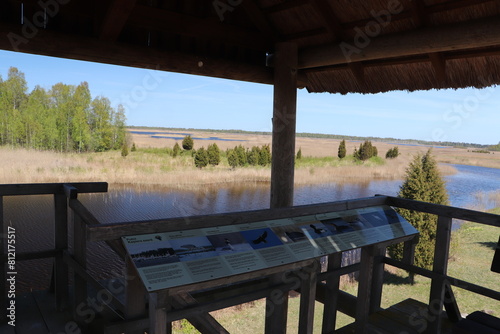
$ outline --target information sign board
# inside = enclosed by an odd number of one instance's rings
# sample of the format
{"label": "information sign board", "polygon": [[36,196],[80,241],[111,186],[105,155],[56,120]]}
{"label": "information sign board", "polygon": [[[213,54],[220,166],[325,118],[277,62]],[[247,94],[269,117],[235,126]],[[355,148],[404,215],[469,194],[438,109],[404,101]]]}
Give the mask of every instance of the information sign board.
{"label": "information sign board", "polygon": [[122,237],[124,245],[148,291],[153,291],[215,279],[313,258],[387,241],[405,236],[414,235],[419,232],[389,206],[378,206],[359,209],[291,218],[262,221],[244,224],[196,229],[173,232]]}

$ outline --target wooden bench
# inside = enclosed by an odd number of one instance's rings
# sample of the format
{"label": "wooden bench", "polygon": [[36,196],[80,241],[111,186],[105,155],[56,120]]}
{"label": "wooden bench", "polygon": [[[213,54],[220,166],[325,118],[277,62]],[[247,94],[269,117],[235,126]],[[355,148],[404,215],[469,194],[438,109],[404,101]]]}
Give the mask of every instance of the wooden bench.
{"label": "wooden bench", "polygon": [[[456,324],[454,328],[453,333],[462,334],[476,333],[487,334],[500,334],[500,318],[495,317],[489,314],[479,311],[475,311],[467,316],[466,318],[461,320]],[[500,238],[499,238],[492,263],[491,267],[491,271],[498,273],[500,273]]]}

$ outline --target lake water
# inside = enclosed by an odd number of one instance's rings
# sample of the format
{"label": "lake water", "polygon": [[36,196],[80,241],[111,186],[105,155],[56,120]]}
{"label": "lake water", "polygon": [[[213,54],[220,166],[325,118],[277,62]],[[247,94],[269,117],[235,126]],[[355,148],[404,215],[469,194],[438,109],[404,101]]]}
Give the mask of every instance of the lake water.
{"label": "lake water", "polygon": [[[269,185],[240,184],[223,187],[206,187],[201,190],[193,191],[174,190],[170,191],[143,191],[135,189],[124,189],[114,190],[104,194],[81,194],[80,199],[86,206],[102,223],[106,223],[154,219],[260,209],[269,208]],[[52,196],[33,196],[29,197],[4,197],[4,216],[7,224],[12,224],[16,229],[18,252],[49,249],[53,244],[53,229]],[[460,165],[453,165],[459,173],[445,177],[450,198],[451,205],[462,207],[480,207],[489,209],[500,205],[491,201],[479,202],[474,193],[492,193],[500,191],[500,169]],[[320,185],[300,186],[295,189],[294,204],[299,205],[367,197],[379,194],[395,196],[399,190],[402,180],[374,181],[346,184],[329,183]],[[47,287],[52,262],[48,260],[34,266],[31,260],[19,265],[19,277],[30,277],[29,281],[21,278],[20,289]],[[119,259],[112,257],[104,244],[96,244],[91,247],[90,267],[103,268],[103,263],[107,263],[105,272],[94,272],[99,277],[103,277],[111,270],[119,271],[121,265]]]}

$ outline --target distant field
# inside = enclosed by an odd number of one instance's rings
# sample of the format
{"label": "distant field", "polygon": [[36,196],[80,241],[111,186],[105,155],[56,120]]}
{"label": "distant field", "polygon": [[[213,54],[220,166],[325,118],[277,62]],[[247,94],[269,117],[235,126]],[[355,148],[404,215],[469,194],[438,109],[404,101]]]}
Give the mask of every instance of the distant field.
{"label": "distant field", "polygon": [[[135,143],[138,147],[173,147],[176,141],[180,144],[183,139],[154,138],[147,132],[154,132],[158,136],[173,136],[181,138],[183,133],[189,133],[193,137],[205,138],[216,137],[221,139],[203,140],[195,140],[195,148],[206,147],[211,143],[214,142],[223,150],[239,145],[250,148],[253,146],[259,146],[265,144],[271,144],[271,135],[260,135],[231,133],[183,130],[181,131],[170,131],[162,129],[133,129],[131,130],[138,133],[131,134],[131,141]],[[473,149],[446,147],[448,148],[433,148],[434,154],[439,162],[443,163],[472,165],[485,167],[500,168],[500,152],[492,152],[489,154],[472,152]],[[303,156],[321,157],[336,156],[340,140],[336,139],[296,137],[296,151],[301,148]],[[384,156],[388,149],[398,145],[401,156],[406,161],[418,152],[426,152],[429,147],[403,144],[380,142],[372,142],[378,148],[379,156]],[[359,147],[360,141],[346,141],[348,154],[352,154],[355,147]]]}
{"label": "distant field", "polygon": [[[230,168],[224,156],[219,166],[210,166],[201,170],[195,168],[191,152],[184,152],[176,158],[171,157],[167,152],[176,142],[181,143],[186,131],[144,130],[135,129],[130,135],[130,144],[134,143],[138,149],[124,158],[119,150],[99,153],[61,153],[46,151],[37,151],[18,148],[0,147],[0,156],[2,160],[0,167],[0,183],[66,182],[103,181],[107,182],[112,186],[187,188],[195,188],[213,184],[237,183],[260,184],[270,182],[270,167],[239,167],[235,169]],[[372,143],[378,148],[379,156],[383,158],[390,147],[398,146],[401,154],[398,158],[387,160],[382,158],[370,160],[363,163],[357,162],[351,158],[337,159],[337,152],[340,141],[336,139],[297,137],[296,142],[296,150],[301,149],[303,158],[296,163],[295,176],[295,184],[315,184],[328,182],[347,183],[365,182],[377,179],[399,180],[404,178],[406,169],[413,156],[419,152],[426,152],[429,147],[377,142]],[[194,148],[206,147],[212,143],[216,143],[224,151],[237,145],[248,147],[271,144],[271,136],[262,134],[246,134],[200,131],[188,131],[194,138]],[[500,168],[500,151],[495,154],[475,153],[463,148],[433,148],[434,156],[442,163],[461,164]],[[359,146],[360,142],[347,141],[347,155],[352,155],[354,148]],[[455,172],[454,168],[445,164],[441,164],[440,169],[443,174],[451,174]],[[195,138],[211,138],[205,140]]]}

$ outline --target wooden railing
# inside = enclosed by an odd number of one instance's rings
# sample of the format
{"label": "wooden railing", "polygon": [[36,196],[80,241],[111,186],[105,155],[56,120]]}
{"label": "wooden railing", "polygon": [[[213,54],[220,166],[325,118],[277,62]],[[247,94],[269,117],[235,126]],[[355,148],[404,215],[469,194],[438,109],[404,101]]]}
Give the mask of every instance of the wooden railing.
{"label": "wooden railing", "polygon": [[[380,309],[383,284],[384,265],[388,264],[431,279],[430,300],[431,312],[441,312],[444,306],[451,320],[459,320],[451,286],[455,286],[500,301],[500,292],[447,275],[447,269],[452,219],[460,219],[500,227],[500,216],[481,212],[384,196],[377,196],[370,198],[278,209],[121,223],[102,225],[78,199],[78,193],[107,191],[107,183],[74,183],[67,184],[0,185],[0,217],[3,217],[2,196],[45,194],[54,194],[55,220],[55,245],[53,249],[16,254],[17,261],[50,257],[55,259],[54,275],[58,308],[64,307],[67,300],[68,264],[74,271],[74,303],[72,307],[76,319],[85,327],[86,316],[78,313],[78,307],[85,303],[89,295],[89,283],[107,297],[105,304],[123,319],[103,325],[104,333],[142,333],[146,328],[151,333],[163,331],[153,326],[185,318],[204,333],[228,333],[208,312],[262,298],[267,298],[267,306],[286,304],[289,290],[295,290],[301,293],[299,333],[311,333],[315,300],[324,303],[323,333],[334,333],[337,310],[355,318],[357,333],[363,333],[370,314]],[[122,236],[185,230],[205,227],[230,225],[295,216],[301,216],[384,205],[430,213],[439,216],[433,270],[427,270],[413,265],[415,241],[403,238],[395,241],[405,243],[403,258],[400,262],[385,256],[388,242],[363,247],[361,251],[361,263],[341,267],[342,253],[336,253],[328,256],[328,266],[326,271],[321,272],[317,258],[211,281],[171,288],[166,295],[150,295],[148,308],[146,293],[136,271],[130,261],[120,240]],[[106,242],[126,262],[125,289],[125,302],[121,301],[110,289],[91,275],[87,264],[87,244],[100,241]],[[339,289],[340,276],[359,270],[358,296],[352,296]],[[68,204],[73,212],[73,253],[68,252]],[[432,333],[439,333],[441,317],[429,320],[428,327]],[[277,273],[293,279],[279,280]],[[4,249],[5,238],[0,238],[0,249]],[[1,277],[1,286],[5,291],[5,277]],[[3,253],[2,260],[5,267],[7,256]],[[280,323],[279,328],[286,328],[286,323]],[[5,232],[3,218],[0,223]],[[0,275],[6,275],[3,269]]]}
{"label": "wooden railing", "polygon": [[[272,295],[279,296],[280,302],[286,302],[288,291],[294,289],[301,292],[299,333],[312,333],[313,302],[317,300],[324,303],[323,333],[334,333],[337,310],[356,318],[357,333],[363,333],[370,314],[380,309],[383,281],[384,264],[389,264],[432,279],[429,303],[434,309],[430,312],[441,312],[444,306],[451,320],[460,319],[450,284],[500,301],[500,293],[447,275],[447,269],[452,219],[455,218],[500,227],[500,216],[481,212],[384,196],[376,196],[371,198],[287,208],[191,217],[101,225],[78,200],[70,200],[70,206],[75,212],[75,241],[81,243],[75,249],[73,265],[79,268],[77,272],[85,270],[86,242],[106,241],[118,254],[125,255],[123,247],[119,241],[122,236],[177,231],[204,227],[230,225],[282,217],[307,215],[375,206],[384,204],[439,215],[433,271],[413,266],[415,240],[405,241],[403,260],[397,261],[385,256],[388,242],[362,248],[361,263],[341,267],[342,253],[329,255],[327,272],[319,272],[317,260],[311,260],[194,285],[170,288],[168,300],[149,300],[149,317],[145,305],[144,291],[130,262],[126,271],[132,279],[127,281],[126,302],[121,306],[124,312],[124,320],[107,326],[105,333],[138,333],[148,329],[150,333],[155,333],[150,318],[159,316],[150,312],[155,308],[155,303],[168,312],[159,321],[169,322],[185,318],[189,320],[204,333],[223,333],[227,332],[208,312],[262,298],[273,299]],[[340,276],[360,270],[358,293],[356,297],[339,290]],[[300,286],[273,279],[276,273],[288,273],[300,279]],[[436,317],[427,325],[430,333],[439,333],[441,317]],[[86,283],[83,279],[74,286],[79,292],[86,288]],[[286,328],[286,323],[282,323],[280,328]],[[85,298],[86,294],[82,292],[80,298]]]}
{"label": "wooden railing", "polygon": [[[108,187],[107,183],[101,182],[97,183],[69,183],[65,184],[57,183],[35,184],[10,184],[0,185],[0,230],[2,234],[0,238],[1,263],[2,265],[0,272],[0,303],[3,311],[6,301],[6,273],[12,271],[7,268],[8,259],[15,255],[15,262],[48,258],[54,258],[53,277],[53,285],[55,292],[57,308],[62,309],[67,306],[68,288],[68,273],[67,266],[63,260],[64,252],[68,251],[68,198],[77,199],[77,193],[87,193],[106,192]],[[21,253],[17,251],[9,257],[7,243],[8,226],[4,222],[3,198],[7,196],[27,196],[29,195],[53,195],[54,202],[54,248]],[[1,317],[5,317],[5,312],[1,311]],[[22,236],[17,235],[18,238]]]}

